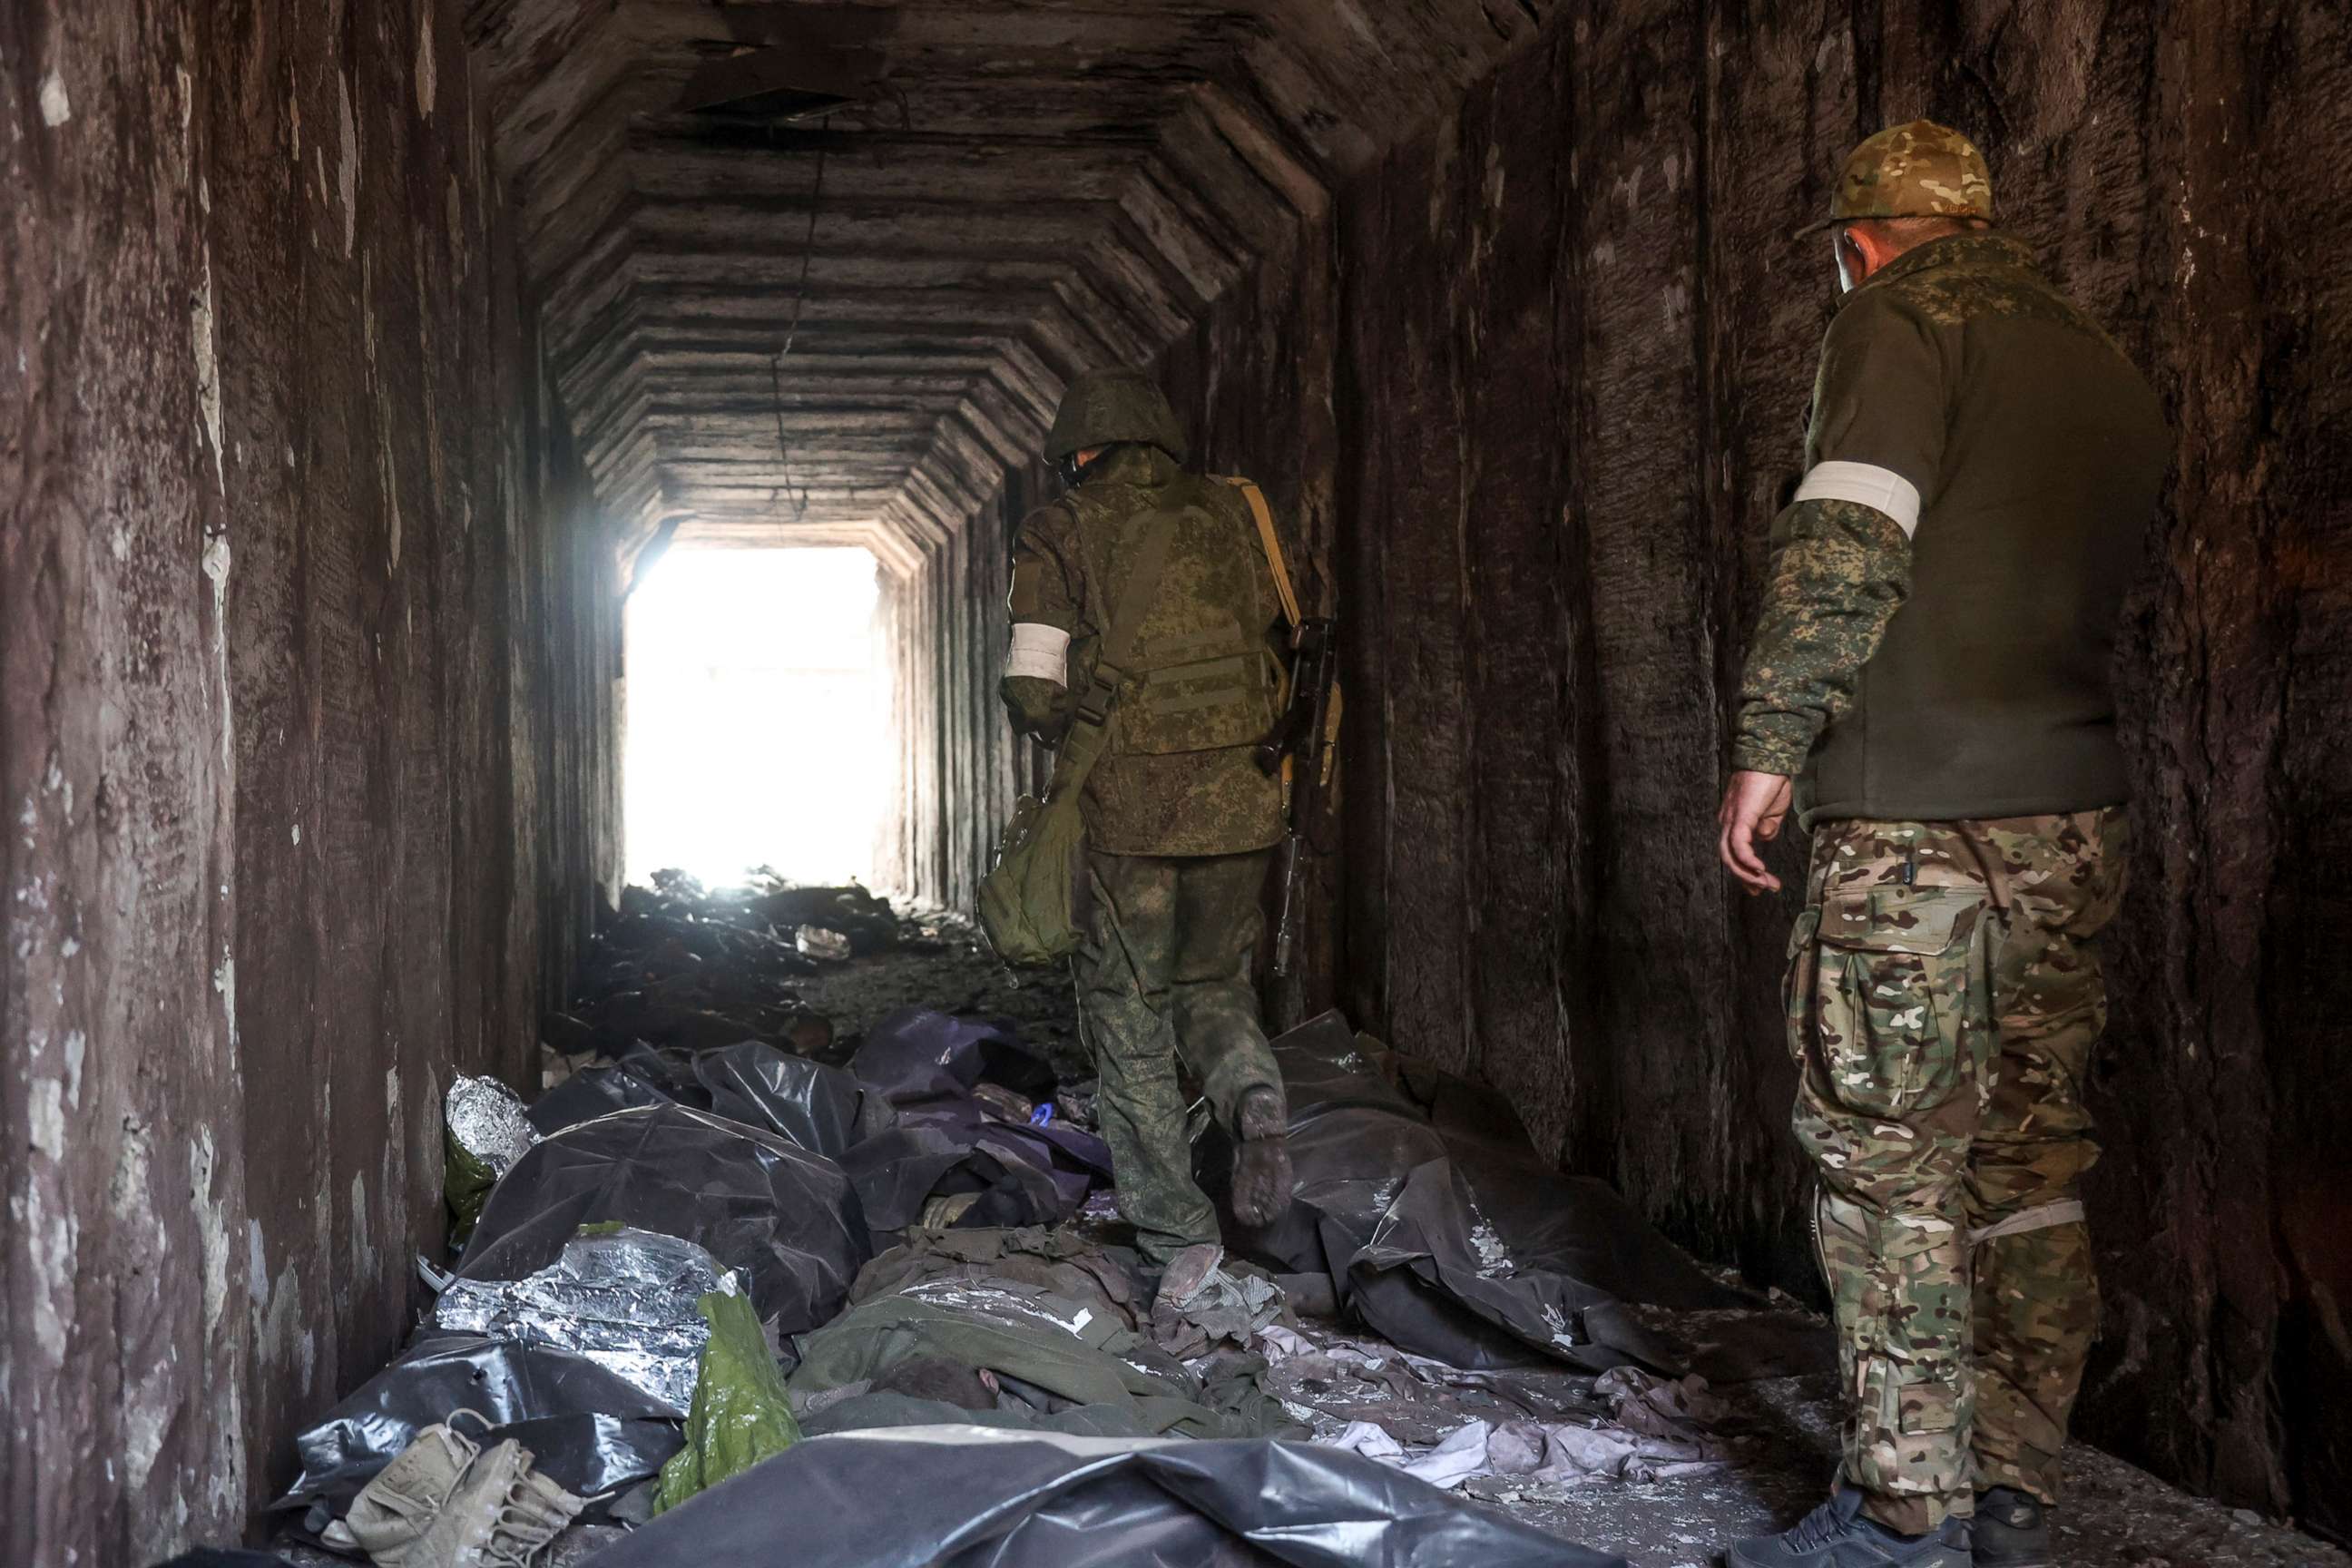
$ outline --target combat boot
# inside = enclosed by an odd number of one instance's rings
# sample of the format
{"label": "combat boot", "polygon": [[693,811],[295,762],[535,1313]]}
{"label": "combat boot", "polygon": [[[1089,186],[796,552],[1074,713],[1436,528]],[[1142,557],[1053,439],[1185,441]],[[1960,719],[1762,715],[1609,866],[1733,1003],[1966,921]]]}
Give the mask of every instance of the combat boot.
{"label": "combat boot", "polygon": [[2048,1509],[2033,1495],[2013,1488],[1996,1487],[1978,1497],[1972,1532],[1975,1568],[2052,1568],[2053,1561]]}
{"label": "combat boot", "polygon": [[422,1428],[405,1447],[356,1495],[344,1518],[329,1524],[321,1539],[337,1551],[363,1553],[378,1563],[405,1552],[420,1540],[446,1505],[480,1450],[477,1444],[445,1423]]}
{"label": "combat boot", "polygon": [[533,1470],[533,1455],[511,1438],[481,1454],[414,1549],[396,1562],[378,1556],[379,1568],[532,1568],[553,1540],[583,1509],[584,1501]]}
{"label": "combat boot", "polygon": [[1917,1536],[1902,1535],[1862,1513],[1865,1494],[1853,1486],[1841,1486],[1832,1498],[1790,1531],[1778,1535],[1754,1538],[1736,1543],[1726,1554],[1727,1568],[1970,1568],[1969,1521],[1948,1517],[1937,1529]]}
{"label": "combat boot", "polygon": [[1292,1167],[1286,1146],[1286,1114],[1279,1089],[1262,1084],[1245,1092],[1236,1112],[1238,1143],[1233,1173],[1232,1199],[1234,1216],[1246,1226],[1262,1226],[1273,1224],[1286,1209],[1291,1196]]}

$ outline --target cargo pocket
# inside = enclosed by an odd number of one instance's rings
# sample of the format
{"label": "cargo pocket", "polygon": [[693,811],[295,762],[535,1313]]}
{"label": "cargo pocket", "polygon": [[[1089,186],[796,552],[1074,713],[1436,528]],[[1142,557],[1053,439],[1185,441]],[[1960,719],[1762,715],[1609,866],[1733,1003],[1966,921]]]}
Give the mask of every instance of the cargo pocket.
{"label": "cargo pocket", "polygon": [[1956,1369],[1906,1368],[1884,1358],[1873,1358],[1864,1368],[1848,1458],[1852,1479],[1870,1490],[1897,1498],[1960,1493],[1969,1484],[1970,1463],[1967,1437],[1970,1403]]}
{"label": "cargo pocket", "polygon": [[1815,940],[1822,911],[1817,906],[1803,910],[1796,919],[1789,940],[1781,994],[1787,1020],[1789,1047],[1801,1072],[1811,1033],[1816,967]]}
{"label": "cargo pocket", "polygon": [[1820,909],[1812,1004],[1816,1010],[1812,1032],[1836,1103],[1862,1114],[1897,1117],[1942,1105],[1964,1081],[1972,1081],[1986,1042],[1989,999],[1982,964],[1985,894],[1980,889],[1877,886],[1832,893]]}
{"label": "cargo pocket", "polygon": [[1954,1382],[1920,1382],[1897,1384],[1895,1391],[1897,1429],[1906,1435],[1927,1435],[1953,1432],[1958,1426],[1959,1390]]}

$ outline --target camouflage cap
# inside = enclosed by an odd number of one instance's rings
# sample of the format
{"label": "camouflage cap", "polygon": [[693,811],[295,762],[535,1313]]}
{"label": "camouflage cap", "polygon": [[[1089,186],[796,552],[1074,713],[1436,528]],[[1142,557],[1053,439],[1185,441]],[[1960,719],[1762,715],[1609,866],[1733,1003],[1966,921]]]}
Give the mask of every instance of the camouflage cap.
{"label": "camouflage cap", "polygon": [[1048,435],[1043,455],[1055,462],[1080,451],[1120,442],[1139,442],[1159,447],[1181,463],[1187,455],[1187,444],[1174,411],[1157,385],[1141,373],[1127,368],[1082,373],[1066,389]]}
{"label": "camouflage cap", "polygon": [[1831,216],[1799,231],[1806,234],[1853,219],[1916,216],[1947,216],[1991,220],[1993,210],[1989,169],[1978,149],[1962,134],[1927,120],[1918,120],[1880,132],[1861,143],[1846,160],[1837,185]]}

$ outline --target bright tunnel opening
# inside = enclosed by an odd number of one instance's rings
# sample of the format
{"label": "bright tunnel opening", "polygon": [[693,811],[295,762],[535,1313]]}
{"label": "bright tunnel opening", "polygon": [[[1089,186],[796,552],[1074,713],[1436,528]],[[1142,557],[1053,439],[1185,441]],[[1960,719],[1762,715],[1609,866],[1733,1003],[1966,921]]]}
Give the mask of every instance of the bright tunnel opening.
{"label": "bright tunnel opening", "polygon": [[625,805],[627,876],[641,884],[656,869],[677,867],[712,887],[733,883],[761,865],[803,884],[870,880],[887,784],[887,671],[876,650],[877,561],[861,548],[677,549],[655,563],[628,600]]}

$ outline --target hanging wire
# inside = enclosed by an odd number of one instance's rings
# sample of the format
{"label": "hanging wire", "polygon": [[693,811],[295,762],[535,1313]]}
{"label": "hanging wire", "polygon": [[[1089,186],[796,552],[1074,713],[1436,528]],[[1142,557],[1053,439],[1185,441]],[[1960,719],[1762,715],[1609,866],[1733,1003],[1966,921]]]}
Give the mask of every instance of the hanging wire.
{"label": "hanging wire", "polygon": [[819,121],[820,140],[804,240],[803,258],[792,311],[782,343],[771,363],[780,456],[786,494],[792,498],[796,523],[805,520],[809,500],[808,489],[794,479],[792,450],[784,416],[783,366],[793,349],[806,302],[814,250],[814,241],[823,196],[829,142],[822,137],[831,124],[829,115]]}

